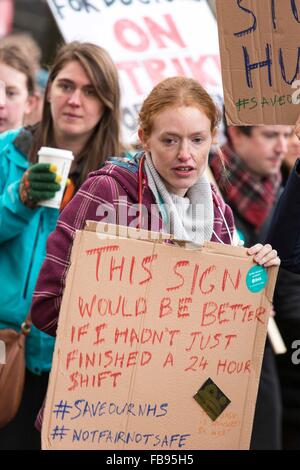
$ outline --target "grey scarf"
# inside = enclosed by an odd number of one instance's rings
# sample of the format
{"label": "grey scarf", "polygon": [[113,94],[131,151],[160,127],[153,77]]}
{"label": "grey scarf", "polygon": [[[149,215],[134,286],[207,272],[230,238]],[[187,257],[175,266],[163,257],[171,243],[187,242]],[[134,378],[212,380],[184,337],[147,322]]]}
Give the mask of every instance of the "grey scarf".
{"label": "grey scarf", "polygon": [[150,154],[146,152],[145,169],[149,186],[153,193],[164,222],[164,228],[166,232],[173,234],[176,239],[188,241],[196,245],[201,245],[206,240],[210,240],[213,232],[213,221],[214,217],[212,193],[210,184],[206,176],[202,175],[199,179],[187,192],[186,197],[181,197],[170,193],[167,189],[159,174],[154,167]]}

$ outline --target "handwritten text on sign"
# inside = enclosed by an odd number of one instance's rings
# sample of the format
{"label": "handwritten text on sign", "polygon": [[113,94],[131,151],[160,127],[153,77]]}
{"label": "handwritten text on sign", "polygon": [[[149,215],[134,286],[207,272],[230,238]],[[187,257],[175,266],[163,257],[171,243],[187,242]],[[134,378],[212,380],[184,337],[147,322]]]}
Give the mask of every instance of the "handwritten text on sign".
{"label": "handwritten text on sign", "polygon": [[[55,388],[51,374],[50,388],[51,404],[47,426],[48,439],[55,448],[157,448],[164,449],[191,448],[195,445],[214,448],[218,439],[233,439],[239,442],[246,396],[252,376],[256,377],[257,357],[253,352],[255,338],[259,331],[265,331],[270,302],[263,296],[251,293],[246,284],[246,278],[252,263],[249,257],[223,258],[210,253],[186,250],[177,247],[123,239],[95,241],[95,234],[88,232],[75,257],[76,263],[73,267],[62,309],[52,375],[58,380]],[[207,382],[210,390],[219,392],[209,397],[216,420],[212,420],[201,405],[206,392],[201,387]],[[224,397],[227,397],[227,408],[223,411]]]}
{"label": "handwritten text on sign", "polygon": [[294,82],[300,79],[300,43],[298,39],[300,30],[300,6],[297,0],[262,0],[258,3],[247,0],[217,0],[218,12],[219,36],[221,50],[223,81],[225,90],[229,93],[226,100],[227,104],[227,113],[232,123],[259,124],[265,123],[276,124],[294,124],[297,113],[296,104],[299,93],[299,83],[296,92],[293,88]]}
{"label": "handwritten text on sign", "polygon": [[[212,295],[238,290],[241,282],[241,272],[230,273],[226,267],[223,271],[220,285],[215,285],[215,276],[216,266],[212,265],[201,269],[199,265],[185,260],[180,260],[171,268],[169,284],[154,304],[151,299],[151,312],[149,312],[149,299],[145,296],[135,296],[131,293],[116,295],[112,298],[95,294],[89,299],[79,296],[77,315],[88,322],[76,327],[72,325],[70,340],[71,346],[76,346],[84,340],[92,346],[87,353],[82,353],[77,347],[67,353],[65,365],[68,372],[72,370],[70,377],[71,384],[68,390],[73,390],[79,387],[101,387],[103,381],[111,378],[113,387],[117,386],[124,370],[137,365],[144,367],[150,363],[159,346],[169,351],[161,361],[161,367],[174,366],[174,349],[182,342],[181,329],[166,328],[164,321],[161,329],[151,328],[142,328],[138,329],[129,326],[110,328],[111,317],[127,319],[149,315],[153,318],[164,319],[168,317],[171,323],[174,317],[188,321],[193,311],[193,304],[201,297],[209,296],[209,300],[204,302],[197,310],[199,326],[203,331],[190,331],[184,350],[188,353],[199,354],[208,349],[218,348],[221,352],[216,367],[216,373],[244,373],[250,371],[250,361],[228,361],[222,357],[222,352],[227,350],[237,337],[236,333],[222,332],[222,325],[241,324],[251,322],[264,322],[265,308],[261,307],[255,308],[251,304],[219,303],[212,300]],[[129,259],[122,255],[118,245],[108,245],[88,252],[95,260],[95,281],[101,283],[110,283],[119,289],[125,283],[130,285],[133,289],[150,284],[153,278],[152,272],[155,262],[159,261],[157,255],[145,256],[139,260],[135,255]],[[208,361],[202,356],[188,354],[184,371],[205,370]],[[92,368],[103,369],[95,375],[84,373]],[[102,321],[92,327],[88,320],[94,318]],[[217,333],[206,332],[207,327],[217,327]],[[105,350],[106,343],[115,348]]]}

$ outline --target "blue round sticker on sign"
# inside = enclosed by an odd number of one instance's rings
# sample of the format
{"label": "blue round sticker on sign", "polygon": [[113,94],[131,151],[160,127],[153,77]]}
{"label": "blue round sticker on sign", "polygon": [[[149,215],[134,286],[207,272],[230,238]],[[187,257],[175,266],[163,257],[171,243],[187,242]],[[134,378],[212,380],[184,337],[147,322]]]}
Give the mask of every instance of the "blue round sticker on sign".
{"label": "blue round sticker on sign", "polygon": [[253,266],[248,272],[246,277],[246,281],[247,287],[251,292],[256,293],[257,293],[264,289],[265,286],[267,282],[268,278],[267,272],[265,268],[261,266]]}

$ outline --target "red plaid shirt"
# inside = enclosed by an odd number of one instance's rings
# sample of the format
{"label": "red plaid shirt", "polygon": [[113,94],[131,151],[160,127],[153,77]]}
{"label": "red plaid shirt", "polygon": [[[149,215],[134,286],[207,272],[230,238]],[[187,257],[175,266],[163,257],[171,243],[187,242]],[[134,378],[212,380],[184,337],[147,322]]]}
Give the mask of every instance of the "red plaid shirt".
{"label": "red plaid shirt", "polygon": [[266,177],[262,177],[251,172],[244,162],[236,155],[230,146],[227,144],[222,147],[222,153],[225,160],[225,170],[218,154],[211,155],[210,165],[211,169],[225,200],[230,206],[236,212],[256,229],[258,229],[262,226],[274,204],[281,180],[280,174]]}

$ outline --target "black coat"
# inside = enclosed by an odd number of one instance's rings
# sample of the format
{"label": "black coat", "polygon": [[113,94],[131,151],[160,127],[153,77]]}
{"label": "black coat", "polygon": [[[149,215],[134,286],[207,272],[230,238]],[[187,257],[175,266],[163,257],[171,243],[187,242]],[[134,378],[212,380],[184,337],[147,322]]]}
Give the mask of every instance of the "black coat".
{"label": "black coat", "polygon": [[280,381],[283,406],[283,428],[284,448],[291,449],[300,449],[300,364],[297,363],[300,358],[300,353],[296,353],[299,346],[294,344],[295,341],[299,342],[300,338],[300,274],[280,268],[274,295],[274,308],[276,312],[276,321],[279,328],[287,349],[285,354],[277,356],[277,363]]}
{"label": "black coat", "polygon": [[300,274],[300,159],[298,159],[291,173],[286,186],[282,194],[278,203],[272,220],[268,237],[268,242],[277,250],[281,260],[281,266],[285,269]]}
{"label": "black coat", "polygon": [[293,343],[300,340],[300,159],[298,159],[276,208],[271,224],[268,240],[277,251],[281,259],[281,264],[274,294],[274,307],[276,314],[276,320],[287,349],[285,354],[277,356],[277,363],[280,381],[283,407],[283,440],[285,449],[300,449],[300,364],[295,363],[295,356],[297,352],[293,347]]}
{"label": "black coat", "polygon": [[[263,360],[254,418],[250,448],[253,450],[276,450],[281,449],[282,442],[281,435],[281,402],[279,378],[278,376],[275,356],[267,336]],[[269,230],[271,221],[273,217],[274,209],[272,209],[264,223],[260,229],[256,230],[254,226],[244,219],[243,215],[232,208],[236,227],[238,231],[243,236],[246,248],[258,243],[264,243],[267,237]],[[279,189],[277,196],[278,200],[283,189]]]}

